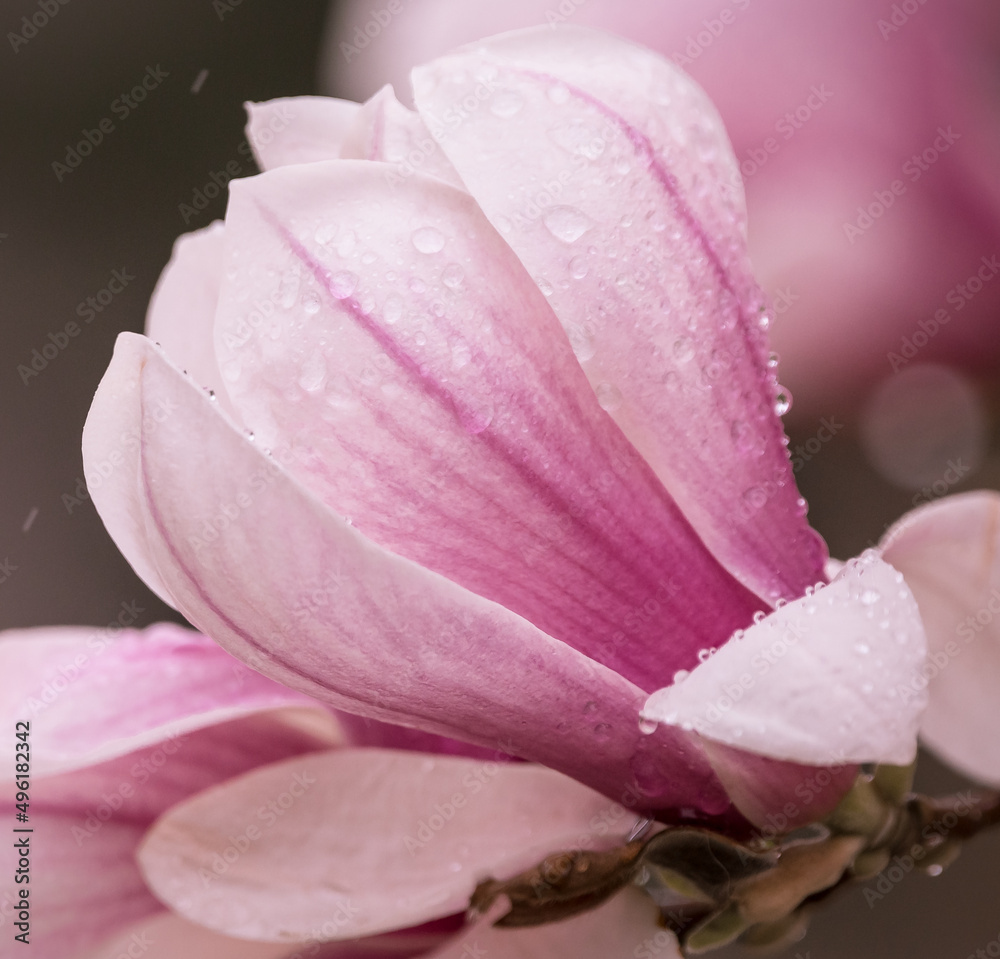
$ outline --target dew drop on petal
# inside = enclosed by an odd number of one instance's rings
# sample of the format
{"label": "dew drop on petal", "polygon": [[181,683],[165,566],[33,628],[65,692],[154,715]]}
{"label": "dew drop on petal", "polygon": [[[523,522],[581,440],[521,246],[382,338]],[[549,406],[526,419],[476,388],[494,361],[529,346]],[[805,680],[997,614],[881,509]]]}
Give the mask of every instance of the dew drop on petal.
{"label": "dew drop on petal", "polygon": [[871,589],[865,589],[860,596],[861,603],[866,606],[871,606],[877,603],[881,599],[881,595],[877,590]]}
{"label": "dew drop on petal", "polygon": [[689,337],[683,336],[674,341],[673,348],[673,354],[675,359],[681,363],[685,363],[691,360],[695,354],[695,347],[693,342]]}
{"label": "dew drop on petal", "polygon": [[598,740],[603,741],[607,740],[610,736],[611,726],[607,723],[597,723],[595,726],[593,731]]}
{"label": "dew drop on petal", "polygon": [[543,215],[543,223],[553,236],[566,243],[572,243],[579,239],[592,225],[590,218],[576,208],[567,206],[558,206],[550,209]]}
{"label": "dew drop on petal", "polygon": [[586,277],[589,271],[589,265],[587,259],[583,256],[577,256],[570,260],[569,267],[571,276],[575,279],[582,279]]}
{"label": "dew drop on petal", "polygon": [[591,715],[597,711],[598,707],[597,703],[593,701],[588,701],[583,708],[583,713],[586,715]]}
{"label": "dew drop on petal", "polygon": [[320,298],[314,293],[310,292],[303,297],[302,304],[306,313],[310,315],[315,315],[320,310],[321,304]]}
{"label": "dew drop on petal", "polygon": [[754,624],[759,624],[766,618],[767,614],[764,610],[759,610],[754,613],[753,620]]}
{"label": "dew drop on petal", "polygon": [[606,382],[597,385],[595,392],[599,404],[606,412],[613,412],[621,406],[623,401],[623,397],[621,391],[614,385]]}
{"label": "dew drop on petal", "polygon": [[791,392],[780,386],[775,398],[774,405],[775,413],[780,416],[784,415],[791,408],[792,402]]}
{"label": "dew drop on petal", "polygon": [[314,236],[316,242],[323,245],[328,244],[337,235],[337,226],[332,223],[323,223],[316,230]]}
{"label": "dew drop on petal", "polygon": [[446,266],[442,273],[442,280],[445,286],[451,289],[456,289],[462,285],[464,278],[464,272],[461,266],[456,263],[451,263]]}
{"label": "dew drop on petal", "polygon": [[462,415],[462,422],[464,427],[469,434],[477,435],[481,433],[489,426],[493,419],[493,407],[485,406],[466,409]]}
{"label": "dew drop on petal", "polygon": [[350,297],[357,287],[358,279],[357,275],[349,271],[341,271],[334,274],[330,277],[330,290],[333,296],[339,300]]}
{"label": "dew drop on petal", "polygon": [[580,326],[572,325],[567,330],[572,350],[578,361],[585,362],[593,358],[596,352],[596,346],[593,338],[589,332]]}
{"label": "dew drop on petal", "polygon": [[386,322],[391,325],[397,323],[402,316],[403,310],[403,301],[397,294],[391,294],[386,298],[383,310],[383,314]]}
{"label": "dew drop on petal", "polygon": [[863,642],[860,642],[855,645],[854,650],[860,655],[867,655],[870,653],[870,649],[869,645]]}
{"label": "dew drop on petal", "polygon": [[445,247],[445,235],[433,227],[421,227],[411,233],[411,241],[416,250],[424,254],[435,254]]}
{"label": "dew drop on petal", "polygon": [[673,676],[673,684],[675,685],[680,683],[687,679],[690,674],[690,671],[681,669],[675,672]]}
{"label": "dew drop on petal", "polygon": [[300,387],[307,392],[316,392],[322,387],[326,379],[327,373],[326,365],[320,352],[312,352],[303,365],[298,381]]}
{"label": "dew drop on petal", "polygon": [[650,735],[656,732],[659,725],[656,720],[645,718],[640,718],[639,723],[639,731],[644,735]]}
{"label": "dew drop on petal", "polygon": [[490,103],[490,112],[503,120],[514,116],[521,111],[524,105],[524,97],[519,93],[512,90],[502,90],[495,93]]}

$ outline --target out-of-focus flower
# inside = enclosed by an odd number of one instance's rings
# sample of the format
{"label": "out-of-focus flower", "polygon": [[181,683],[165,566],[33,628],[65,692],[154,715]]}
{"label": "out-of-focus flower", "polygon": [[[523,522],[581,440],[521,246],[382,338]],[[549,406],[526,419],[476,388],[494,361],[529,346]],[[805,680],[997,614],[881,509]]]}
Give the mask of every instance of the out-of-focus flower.
{"label": "out-of-focus flower", "polygon": [[1000,250],[1000,92],[996,76],[1000,14],[992,0],[962,0],[949,4],[872,4],[862,0],[816,5],[787,0],[670,0],[565,0],[516,0],[501,4],[463,0],[411,0],[392,8],[358,1],[335,5],[323,63],[327,89],[351,97],[367,97],[386,80],[402,86],[411,67],[483,35],[539,23],[571,22],[613,31],[666,54],[696,79],[715,103],[731,136],[748,196],[751,254],[756,273],[782,313],[772,336],[801,416],[818,416],[856,406],[865,388],[915,361],[937,359],[991,374],[1000,360],[1000,290],[995,259]]}
{"label": "out-of-focus flower", "polygon": [[[414,925],[459,909],[496,849],[559,851],[558,836],[584,828],[609,806],[737,831],[782,809],[786,827],[823,818],[852,783],[857,762],[909,763],[924,702],[924,631],[903,578],[874,553],[850,564],[824,588],[826,557],[795,488],[778,416],[788,406],[765,341],[769,310],[748,270],[736,165],[717,117],[702,93],[667,62],[628,43],[566,28],[497,38],[416,71],[414,114],[384,90],[363,106],[309,98],[251,107],[250,136],[266,174],[233,185],[226,223],[180,240],[151,305],[147,339],[123,334],[88,419],[83,453],[95,503],[121,550],[152,589],[228,650],[268,676],[340,710],[376,721],[373,744],[459,756],[395,758],[396,778],[315,764],[334,799],[310,791],[300,808],[306,825],[278,832],[207,885],[202,880],[234,814],[246,817],[287,769],[269,767],[166,813],[141,853],[153,889],[184,916],[231,935],[305,940],[342,897],[346,868],[364,905],[337,938]],[[499,766],[487,817],[453,815],[468,766],[484,747],[532,762]],[[404,866],[387,851],[423,841],[397,818],[406,800],[451,825],[425,845],[435,852]],[[313,829],[334,807],[350,829]],[[620,818],[603,833],[621,841],[632,824]],[[791,810],[805,777],[821,784]],[[531,789],[503,791],[520,777],[533,777]],[[566,927],[586,937],[592,916]],[[604,908],[633,910],[627,896]]]}

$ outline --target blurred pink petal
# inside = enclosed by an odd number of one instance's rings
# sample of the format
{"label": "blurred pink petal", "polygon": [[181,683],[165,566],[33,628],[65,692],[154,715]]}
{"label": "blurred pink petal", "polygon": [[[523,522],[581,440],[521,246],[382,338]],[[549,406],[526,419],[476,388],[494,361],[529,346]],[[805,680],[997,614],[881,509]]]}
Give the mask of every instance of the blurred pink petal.
{"label": "blurred pink petal", "polygon": [[[158,896],[183,916],[229,935],[275,941],[301,941],[319,937],[324,923],[333,925],[322,938],[345,939],[406,927],[464,910],[478,881],[487,875],[510,875],[532,866],[551,851],[594,844],[593,822],[612,807],[606,798],[550,770],[533,765],[485,763],[469,759],[384,750],[355,750],[317,754],[263,768],[172,809],[148,834],[139,856],[145,877]],[[626,815],[604,842],[622,841],[635,819]]]}
{"label": "blurred pink petal", "polygon": [[1000,787],[1000,698],[997,691],[1000,687],[1000,494],[991,491],[961,494],[922,507],[904,516],[884,537],[881,547],[884,557],[903,573],[917,601],[926,628],[930,654],[924,669],[912,684],[898,686],[899,699],[914,700],[929,692],[929,705],[921,720],[921,739],[946,761],[974,779]]}
{"label": "blurred pink petal", "polygon": [[547,295],[601,404],[660,478],[703,540],[730,572],[769,603],[795,597],[821,576],[826,549],[806,521],[783,443],[781,422],[775,411],[778,394],[763,329],[768,320],[765,301],[748,269],[742,192],[724,129],[705,95],[672,64],[647,51],[609,36],[563,27],[488,40],[413,71],[417,108],[428,123],[435,117],[442,147],[483,209]]}
{"label": "blurred pink petal", "polygon": [[[888,356],[916,337],[921,354],[989,372],[1000,355],[995,317],[1000,309],[1000,283],[986,283],[970,296],[960,290],[1000,243],[1000,132],[993,74],[1000,16],[992,0],[965,0],[923,7],[903,19],[887,6],[881,12],[865,0],[816,5],[789,0],[757,0],[720,5],[712,0],[601,0],[559,5],[546,0],[511,0],[502,4],[474,4],[461,0],[413,0],[371,37],[371,6],[358,1],[338,5],[330,23],[325,69],[328,89],[362,99],[388,80],[405,96],[409,68],[480,37],[532,24],[569,22],[609,30],[667,54],[706,89],[726,123],[746,184],[752,225],[750,249],[757,272],[782,314],[772,337],[801,417],[827,415],[831,401],[854,404],[861,391],[892,371]],[[945,326],[933,319],[943,309]]]}
{"label": "blurred pink petal", "polygon": [[[79,627],[45,628],[5,632],[0,646],[0,704],[10,727],[17,719],[30,721],[32,749],[36,754],[32,764],[33,775],[45,776],[93,765],[185,733],[253,713],[281,707],[315,705],[307,698],[260,675],[229,655],[206,637],[165,622],[142,631],[129,630],[111,635],[104,631]],[[13,763],[14,741],[4,744],[2,754]]]}

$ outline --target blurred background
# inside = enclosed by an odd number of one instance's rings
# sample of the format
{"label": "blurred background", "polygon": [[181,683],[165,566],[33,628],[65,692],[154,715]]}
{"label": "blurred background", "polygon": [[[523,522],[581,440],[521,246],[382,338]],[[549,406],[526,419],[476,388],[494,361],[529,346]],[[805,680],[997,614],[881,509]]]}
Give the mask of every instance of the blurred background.
{"label": "blurred background", "polygon": [[[501,29],[547,21],[601,26],[650,44],[683,65],[711,94],[730,129],[748,193],[751,250],[760,280],[775,300],[774,344],[794,403],[786,419],[798,482],[835,557],[857,554],[907,509],[945,494],[1000,484],[1000,15],[996,1],[848,0],[818,8],[790,0],[505,0],[368,0],[329,7],[325,0],[172,0],[170,4],[138,0],[4,0],[0,14],[0,165],[0,273],[3,338],[0,378],[0,627],[66,623],[106,625],[137,616],[139,625],[172,616],[134,577],[104,531],[82,484],[79,437],[90,402],[120,330],[141,331],[149,297],[176,235],[224,215],[226,177],[255,173],[243,133],[242,101],[314,93],[364,98],[390,79],[404,101],[407,67],[449,47]],[[940,878],[908,877],[871,905],[858,888],[820,912],[798,956],[963,957],[1000,941],[1000,837],[978,841]],[[921,773],[924,788],[942,790],[957,784],[928,758]]]}

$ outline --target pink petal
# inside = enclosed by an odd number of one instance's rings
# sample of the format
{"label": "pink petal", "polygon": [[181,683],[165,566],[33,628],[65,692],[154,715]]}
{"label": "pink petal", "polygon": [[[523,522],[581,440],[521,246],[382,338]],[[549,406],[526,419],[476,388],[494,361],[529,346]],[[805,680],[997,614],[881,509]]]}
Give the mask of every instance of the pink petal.
{"label": "pink petal", "polygon": [[[465,910],[477,882],[489,875],[511,876],[540,862],[548,853],[595,843],[591,821],[609,809],[608,799],[544,767],[493,763],[382,750],[346,750],[300,758],[261,769],[170,810],[149,832],[138,858],[154,892],[185,917],[230,935],[273,941],[299,941],[317,938],[344,939],[402,928]],[[626,819],[606,842],[620,841],[633,823]]]}
{"label": "pink petal", "polygon": [[361,107],[341,149],[340,158],[383,161],[397,165],[400,169],[393,171],[382,171],[385,183],[392,187],[416,173],[435,177],[458,188],[463,188],[461,179],[419,115],[401,105],[390,86],[385,86]]}
{"label": "pink petal", "polygon": [[[29,818],[31,851],[32,956],[57,959],[72,956],[138,920],[156,914],[163,906],[149,893],[136,865],[135,851],[149,825],[170,806],[213,785],[260,765],[322,747],[324,741],[301,729],[288,712],[257,715],[175,736],[99,765],[49,777],[32,777]],[[14,841],[3,844],[0,863],[4,876],[14,876]],[[13,797],[5,786],[3,797],[11,809]]]}
{"label": "pink petal", "polygon": [[760,755],[815,766],[875,762],[905,765],[915,759],[917,728],[926,697],[917,691],[926,657],[926,641],[917,606],[900,573],[870,553],[849,564],[833,583],[779,609],[729,642],[683,680],[652,694],[642,713],[648,719],[692,729],[704,737]]}
{"label": "pink petal", "polygon": [[681,959],[681,953],[674,934],[657,926],[658,911],[650,899],[636,890],[627,889],[598,908],[566,921],[526,929],[476,928],[441,951],[432,954],[428,959],[469,959],[478,955],[494,959],[627,959]]}
{"label": "pink petal", "polygon": [[[383,165],[342,162],[279,170],[235,185],[227,220],[227,267],[217,324],[217,344],[233,400],[264,446],[281,450],[282,462],[327,505],[377,542],[508,608],[648,690],[667,682],[677,669],[694,666],[699,649],[717,644],[749,621],[760,603],[714,560],[655,477],[595,399],[546,300],[467,194],[416,174],[387,190]],[[329,227],[340,231],[328,246],[320,241]],[[276,305],[267,320],[257,305],[270,302]],[[340,235],[352,238],[349,252],[340,247]]]}
{"label": "pink petal", "polygon": [[[85,463],[91,457],[86,435],[120,432],[122,423],[149,421],[148,409],[169,408],[170,414],[143,436],[142,448],[94,494],[95,503],[116,542],[136,568],[159,569],[185,615],[233,653],[267,675],[341,709],[471,742],[547,765],[638,808],[724,813],[729,806],[702,756],[674,729],[644,737],[637,729],[641,690],[508,610],[377,546],[307,493],[283,469],[219,415],[215,405],[142,337],[123,333],[90,415],[103,418],[85,433]],[[132,494],[142,510],[134,516],[117,508],[118,498]]]}
{"label": "pink petal", "polygon": [[146,320],[146,332],[150,339],[159,343],[181,368],[186,369],[201,386],[214,391],[227,413],[234,416],[234,410],[225,393],[215,354],[213,327],[222,276],[224,226],[220,220],[203,229],[180,236],[175,242],[171,258],[160,277],[150,303]]}
{"label": "pink petal", "polygon": [[912,697],[926,690],[930,701],[921,721],[920,738],[951,765],[974,778],[1000,787],[1000,696],[1000,495],[992,490],[952,496],[908,513],[886,534],[881,547],[884,558],[902,572],[916,599],[928,635],[929,661],[915,686],[900,688],[900,696]]}
{"label": "pink petal", "polygon": [[246,128],[247,137],[261,170],[268,170],[283,166],[338,158],[343,140],[359,113],[359,105],[350,101],[323,97],[293,97],[276,99],[261,103],[246,103],[248,118]]}
{"label": "pink petal", "polygon": [[666,60],[617,39],[574,28],[550,27],[511,34],[476,45],[414,71],[415,97],[421,116],[452,117],[440,142],[466,185],[548,295],[596,394],[660,478],[714,554],[739,579],[769,602],[795,598],[822,575],[825,547],[807,525],[786,454],[763,327],[767,318],[764,301],[748,269],[741,179],[719,119],[702,92]]}
{"label": "pink petal", "polygon": [[[5,632],[0,647],[0,701],[9,728],[19,719],[31,724],[32,772],[39,777],[99,763],[190,731],[263,710],[290,706],[313,707],[325,714],[319,704],[261,676],[197,633],[164,622],[143,631],[130,630],[108,635],[108,631],[76,627]],[[15,743],[6,741],[0,751],[12,763]]]}

